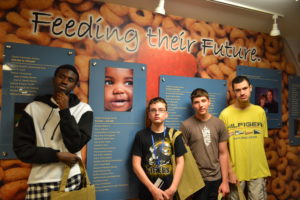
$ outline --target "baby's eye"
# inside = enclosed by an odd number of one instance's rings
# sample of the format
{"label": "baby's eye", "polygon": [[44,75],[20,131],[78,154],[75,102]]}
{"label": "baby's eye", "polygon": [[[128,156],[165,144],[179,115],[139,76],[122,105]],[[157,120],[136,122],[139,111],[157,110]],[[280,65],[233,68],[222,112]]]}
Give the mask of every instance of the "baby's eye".
{"label": "baby's eye", "polygon": [[133,85],[133,81],[127,81],[126,80],[125,85]]}
{"label": "baby's eye", "polygon": [[112,85],[113,83],[113,81],[109,80],[105,80],[105,85]]}

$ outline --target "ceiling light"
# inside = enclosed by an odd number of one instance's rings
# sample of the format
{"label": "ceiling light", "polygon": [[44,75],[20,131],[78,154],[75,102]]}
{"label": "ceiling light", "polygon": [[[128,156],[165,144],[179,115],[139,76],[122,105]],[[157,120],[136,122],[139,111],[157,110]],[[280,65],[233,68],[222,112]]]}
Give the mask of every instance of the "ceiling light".
{"label": "ceiling light", "polygon": [[271,11],[259,8],[244,4],[238,3],[234,1],[230,0],[206,0],[209,1],[216,3],[225,5],[235,7],[249,10],[263,13],[267,14],[276,15],[279,17],[284,17],[284,15],[280,13],[278,13]]}
{"label": "ceiling light", "polygon": [[166,15],[165,14],[164,4],[165,0],[159,0],[159,4],[158,5],[155,9],[154,12],[162,15]]}
{"label": "ceiling light", "polygon": [[278,27],[277,21],[276,21],[278,17],[277,15],[273,15],[274,22],[273,27],[270,33],[271,36],[279,36],[280,35],[280,31]]}

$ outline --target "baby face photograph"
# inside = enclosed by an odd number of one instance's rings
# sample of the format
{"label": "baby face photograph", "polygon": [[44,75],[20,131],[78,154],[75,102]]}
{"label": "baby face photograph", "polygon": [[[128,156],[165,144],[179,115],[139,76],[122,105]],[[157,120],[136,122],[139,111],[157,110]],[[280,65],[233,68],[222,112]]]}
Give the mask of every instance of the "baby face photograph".
{"label": "baby face photograph", "polygon": [[107,111],[127,112],[131,111],[133,103],[133,69],[126,68],[122,68],[106,67],[105,70],[104,94],[104,110]]}

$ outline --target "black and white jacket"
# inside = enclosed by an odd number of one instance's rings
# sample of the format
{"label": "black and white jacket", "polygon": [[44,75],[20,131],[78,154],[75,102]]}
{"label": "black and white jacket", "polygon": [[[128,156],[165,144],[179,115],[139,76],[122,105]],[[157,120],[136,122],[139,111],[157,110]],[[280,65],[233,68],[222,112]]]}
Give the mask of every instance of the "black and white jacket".
{"label": "black and white jacket", "polygon": [[[14,133],[13,144],[14,151],[19,159],[25,162],[32,163],[32,169],[28,180],[28,184],[52,182],[57,182],[61,180],[63,169],[65,164],[59,161],[56,155],[57,152],[68,152],[75,153],[81,158],[81,149],[91,138],[93,118],[93,113],[91,107],[87,104],[79,101],[76,95],[71,94],[69,100],[69,109],[60,110],[51,95],[41,96],[36,97],[32,103],[28,104],[24,111],[23,116],[16,126]],[[72,167],[69,176],[70,177],[80,173],[78,163]]]}

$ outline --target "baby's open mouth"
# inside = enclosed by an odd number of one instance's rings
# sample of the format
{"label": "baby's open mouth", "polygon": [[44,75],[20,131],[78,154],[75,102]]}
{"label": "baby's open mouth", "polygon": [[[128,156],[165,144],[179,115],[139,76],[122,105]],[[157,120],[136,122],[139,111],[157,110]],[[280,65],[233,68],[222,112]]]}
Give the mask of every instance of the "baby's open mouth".
{"label": "baby's open mouth", "polygon": [[129,100],[124,99],[120,99],[118,100],[114,100],[110,103],[114,106],[117,107],[119,107],[123,106],[129,102]]}
{"label": "baby's open mouth", "polygon": [[112,102],[127,102],[129,100],[124,100],[126,99],[122,100],[115,100]]}

